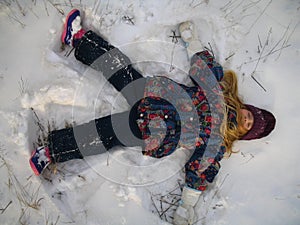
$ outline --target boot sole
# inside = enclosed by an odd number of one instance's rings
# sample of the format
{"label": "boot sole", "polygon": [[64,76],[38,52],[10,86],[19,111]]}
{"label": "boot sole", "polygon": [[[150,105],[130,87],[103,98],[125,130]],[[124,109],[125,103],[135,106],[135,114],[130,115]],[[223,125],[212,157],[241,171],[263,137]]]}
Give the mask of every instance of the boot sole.
{"label": "boot sole", "polygon": [[[32,169],[35,174],[35,175],[39,176],[42,172],[51,162],[51,161],[48,162],[41,172],[39,172],[39,171],[36,167],[33,161],[32,160],[32,159],[36,152],[36,151],[35,149],[32,153],[32,154],[29,161],[30,165]],[[46,154],[47,158],[51,159],[50,156],[49,148],[47,147],[45,147]]]}
{"label": "boot sole", "polygon": [[65,38],[66,40],[66,38],[68,31],[68,26],[72,25],[71,24],[71,20],[72,21],[78,16],[80,16],[80,13],[78,9],[72,9],[74,10],[70,11],[66,18],[66,20],[64,24],[64,28],[63,31],[61,38],[62,43],[67,44]]}

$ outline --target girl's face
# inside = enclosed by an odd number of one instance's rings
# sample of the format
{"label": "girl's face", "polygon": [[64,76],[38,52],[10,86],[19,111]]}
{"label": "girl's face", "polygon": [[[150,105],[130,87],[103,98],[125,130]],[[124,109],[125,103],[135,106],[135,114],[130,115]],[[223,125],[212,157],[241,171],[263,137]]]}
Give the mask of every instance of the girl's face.
{"label": "girl's face", "polygon": [[246,109],[241,109],[240,112],[242,116],[242,125],[245,129],[249,131],[252,127],[254,122],[254,120],[252,112]]}

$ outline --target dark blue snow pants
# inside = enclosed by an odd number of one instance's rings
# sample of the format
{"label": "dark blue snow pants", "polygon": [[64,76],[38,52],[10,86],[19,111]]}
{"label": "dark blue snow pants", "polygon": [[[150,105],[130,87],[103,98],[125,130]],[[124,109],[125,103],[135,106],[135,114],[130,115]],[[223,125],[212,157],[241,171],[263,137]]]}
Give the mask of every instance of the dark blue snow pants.
{"label": "dark blue snow pants", "polygon": [[138,117],[137,112],[137,107],[141,98],[143,97],[145,84],[145,78],[136,70],[132,67],[131,62],[127,56],[122,53],[119,49],[114,47],[94,32],[88,31],[81,39],[76,42],[75,53],[76,59],[96,70],[102,73],[105,78],[125,97],[132,109],[127,111],[103,117],[93,120],[88,123],[68,128],[52,131],[48,136],[48,143],[52,160],[54,162],[62,162],[74,159],[82,158],[91,155],[100,154],[116,146],[143,146],[143,142],[140,131],[137,125],[136,121]]}

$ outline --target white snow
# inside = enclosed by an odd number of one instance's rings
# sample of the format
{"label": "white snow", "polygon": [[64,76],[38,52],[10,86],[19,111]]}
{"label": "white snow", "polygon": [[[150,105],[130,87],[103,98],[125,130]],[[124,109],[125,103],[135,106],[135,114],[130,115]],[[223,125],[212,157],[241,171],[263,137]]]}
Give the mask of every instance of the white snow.
{"label": "white snow", "polygon": [[190,30],[186,30],[182,32],[181,33],[181,37],[185,39],[188,39],[192,37],[192,32]]}
{"label": "white snow", "polygon": [[[181,83],[188,84],[187,74],[189,63],[183,42],[179,39],[176,45],[171,41],[172,29],[178,34],[178,23],[189,20],[193,21],[203,44],[212,49],[218,61],[226,68],[230,68],[238,72],[240,92],[246,102],[272,111],[277,119],[277,127],[271,135],[261,140],[237,142],[234,148],[240,151],[221,162],[222,166],[217,179],[201,197],[196,208],[198,219],[197,224],[281,224],[299,224],[300,218],[299,148],[300,144],[299,90],[300,76],[300,2],[295,0],[267,0],[253,1],[249,0],[225,1],[220,0],[158,1],[117,0],[103,1],[89,0],[51,1],[20,1],[6,0],[0,2],[0,62],[0,172],[1,176],[0,191],[0,224],[7,224],[125,224],[169,224],[179,193],[178,182],[182,184],[184,180],[183,165],[191,154],[181,149],[165,159],[153,159],[140,154],[141,148],[114,148],[110,153],[62,163],[51,171],[47,170],[44,178],[34,176],[27,162],[39,138],[47,133],[48,129],[63,128],[67,124],[80,124],[102,116],[128,109],[128,104],[101,75],[76,61],[73,52],[67,57],[68,47],[63,51],[59,48],[63,16],[59,11],[66,13],[75,7],[81,9],[83,26],[101,34],[128,55],[145,76],[165,75]],[[263,88],[256,83],[251,75],[261,84]]]}

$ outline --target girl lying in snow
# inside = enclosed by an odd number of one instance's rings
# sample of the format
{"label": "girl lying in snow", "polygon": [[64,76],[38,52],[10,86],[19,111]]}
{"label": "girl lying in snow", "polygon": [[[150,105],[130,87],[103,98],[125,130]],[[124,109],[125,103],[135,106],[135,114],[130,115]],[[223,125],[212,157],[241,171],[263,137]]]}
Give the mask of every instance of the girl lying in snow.
{"label": "girl lying in snow", "polygon": [[261,138],[267,136],[274,128],[276,122],[274,116],[268,111],[249,105],[244,104],[238,96],[237,79],[234,71],[224,71],[208,51],[199,51],[204,48],[199,40],[191,22],[185,22],[179,25],[180,36],[186,44],[191,63],[189,74],[194,86],[190,87],[177,83],[165,77],[149,77],[145,78],[136,70],[132,66],[129,58],[116,48],[92,31],[85,31],[81,26],[80,12],[76,8],[67,15],[62,36],[62,43],[75,47],[75,55],[76,59],[98,71],[102,72],[104,77],[125,97],[131,107],[129,111],[119,113],[96,119],[88,123],[69,128],[52,131],[48,136],[48,146],[40,147],[34,151],[30,160],[30,164],[35,173],[39,175],[49,163],[57,163],[102,153],[116,146],[142,146],[144,155],[160,158],[171,154],[179,146],[193,151],[192,156],[185,165],[185,186],[182,193],[181,203],[174,215],[174,224],[192,224],[194,220],[194,208],[201,194],[206,188],[207,184],[212,182],[220,169],[219,162],[225,153],[231,155],[233,142],[237,140],[248,140]]}

